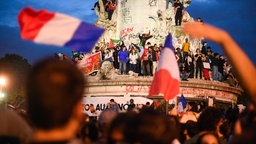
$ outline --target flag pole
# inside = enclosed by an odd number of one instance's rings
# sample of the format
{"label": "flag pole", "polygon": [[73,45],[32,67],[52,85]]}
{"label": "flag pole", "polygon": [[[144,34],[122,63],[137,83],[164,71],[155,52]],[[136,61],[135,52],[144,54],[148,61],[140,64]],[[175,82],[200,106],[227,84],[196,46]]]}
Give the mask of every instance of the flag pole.
{"label": "flag pole", "polygon": [[165,103],[165,107],[166,115],[168,115],[168,108],[169,100],[166,100]]}

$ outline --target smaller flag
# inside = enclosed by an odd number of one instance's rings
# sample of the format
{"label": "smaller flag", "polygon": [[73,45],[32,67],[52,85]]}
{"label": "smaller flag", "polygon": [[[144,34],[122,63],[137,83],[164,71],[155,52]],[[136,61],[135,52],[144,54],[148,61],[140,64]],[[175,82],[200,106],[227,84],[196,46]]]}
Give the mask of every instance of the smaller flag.
{"label": "smaller flag", "polygon": [[72,57],[71,55],[72,59],[77,58],[78,60],[82,60],[84,56],[84,53],[80,52],[72,51]]}
{"label": "smaller flag", "polygon": [[178,113],[181,117],[184,113],[184,109],[185,110],[187,103],[185,98],[183,94],[182,94],[179,100],[178,105]]}
{"label": "smaller flag", "polygon": [[21,38],[26,40],[30,40],[36,43],[63,47],[65,46],[70,48],[75,51],[88,52],[92,49],[95,44],[104,31],[104,30],[93,25],[85,23],[78,19],[64,14],[50,12],[45,10],[41,10],[37,11],[30,7],[22,9],[18,16],[18,20],[20,28],[21,34]]}
{"label": "smaller flag", "polygon": [[111,48],[117,45],[120,40],[110,39],[109,48]]}
{"label": "smaller flag", "polygon": [[160,57],[156,73],[155,73],[152,84],[150,89],[149,96],[152,96],[163,95],[165,100],[169,100],[174,98],[175,96],[179,94],[179,88],[180,86],[179,81],[180,79],[178,66],[174,53],[174,48],[172,44],[172,38],[170,34],[166,37],[166,39],[165,44],[160,56]]}

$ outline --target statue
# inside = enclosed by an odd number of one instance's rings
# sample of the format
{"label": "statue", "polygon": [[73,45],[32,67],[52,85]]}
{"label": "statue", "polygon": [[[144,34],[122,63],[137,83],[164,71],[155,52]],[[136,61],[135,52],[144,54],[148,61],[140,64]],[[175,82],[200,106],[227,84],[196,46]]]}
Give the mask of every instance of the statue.
{"label": "statue", "polygon": [[98,75],[99,79],[102,80],[106,80],[113,79],[114,77],[114,75],[116,75],[114,71],[113,64],[109,61],[104,61],[101,66],[100,73]]}
{"label": "statue", "polygon": [[[117,6],[114,10],[113,15],[111,20],[108,19],[108,15],[106,9],[107,0],[98,0],[98,8],[96,8],[96,13],[99,18],[95,22],[94,24],[107,30],[105,32],[99,41],[100,42],[108,42],[112,39],[116,39],[124,41],[125,44],[128,45],[132,43],[139,44],[140,40],[140,34],[151,32],[152,38],[148,39],[151,43],[162,44],[164,43],[166,35],[169,33],[171,33],[173,37],[173,44],[174,48],[180,47],[187,37],[189,39],[191,44],[190,49],[193,52],[195,52],[197,48],[201,47],[201,39],[190,39],[188,35],[182,32],[182,24],[189,22],[193,22],[194,20],[184,8],[181,26],[176,26],[174,21],[175,13],[173,5],[167,8],[166,9],[166,4],[167,0],[157,0],[155,4],[148,6],[148,3],[144,3],[148,0],[142,0],[133,2],[125,0],[119,0]],[[180,0],[185,8],[189,6],[192,0]],[[142,5],[144,12],[142,16],[141,13],[137,14],[136,13],[137,10],[141,9]],[[144,17],[143,19],[137,18],[138,15]]]}
{"label": "statue", "polygon": [[106,31],[103,36],[99,41],[102,41],[109,40],[114,37],[115,37],[116,31],[117,15],[117,13],[116,8],[113,13],[112,18],[110,21],[108,18],[108,14],[106,10],[107,0],[98,0],[98,6],[94,9],[96,10],[96,14],[98,17],[99,18],[95,21],[95,25],[99,27],[104,28]]}

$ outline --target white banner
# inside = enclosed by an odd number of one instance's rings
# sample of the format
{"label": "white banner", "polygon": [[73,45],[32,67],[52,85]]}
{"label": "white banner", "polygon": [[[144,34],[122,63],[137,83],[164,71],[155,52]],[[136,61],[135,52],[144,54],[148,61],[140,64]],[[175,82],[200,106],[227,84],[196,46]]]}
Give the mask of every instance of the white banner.
{"label": "white banner", "polygon": [[[118,104],[120,112],[126,112],[127,110],[130,99],[134,99],[134,103],[135,103],[137,107],[139,107],[146,104],[146,102],[148,102],[152,103],[153,101],[153,100],[143,97],[106,97],[100,96],[98,97],[86,97],[83,99],[82,108],[83,112],[88,114],[90,116],[99,116],[100,113],[107,108],[107,103],[111,102],[110,101],[110,99],[114,99]],[[95,113],[91,113],[89,109],[90,104],[93,104],[96,111]]]}

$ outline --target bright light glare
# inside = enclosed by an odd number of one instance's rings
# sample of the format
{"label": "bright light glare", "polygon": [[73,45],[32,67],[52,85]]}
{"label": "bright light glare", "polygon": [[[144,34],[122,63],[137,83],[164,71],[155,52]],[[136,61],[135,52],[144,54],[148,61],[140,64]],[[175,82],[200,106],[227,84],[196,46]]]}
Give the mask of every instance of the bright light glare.
{"label": "bright light glare", "polygon": [[4,98],[5,96],[5,94],[1,92],[0,94],[0,98]]}
{"label": "bright light glare", "polygon": [[4,78],[0,78],[0,85],[2,85],[2,86],[6,84],[6,82]]}

